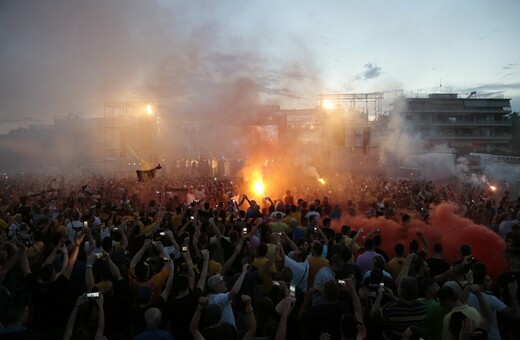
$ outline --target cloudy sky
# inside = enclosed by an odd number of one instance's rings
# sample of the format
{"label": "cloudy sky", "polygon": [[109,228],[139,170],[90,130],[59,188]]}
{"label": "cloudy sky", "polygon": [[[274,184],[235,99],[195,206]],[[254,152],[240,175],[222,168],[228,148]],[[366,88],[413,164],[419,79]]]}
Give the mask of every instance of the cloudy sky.
{"label": "cloudy sky", "polygon": [[385,100],[392,100],[398,88],[407,93],[455,92],[465,95],[476,90],[478,95],[502,95],[512,99],[513,110],[520,111],[520,0],[487,1],[481,0],[394,1],[306,0],[85,0],[0,0],[0,133],[28,125],[52,123],[53,118],[63,118],[71,113],[87,117],[101,117],[106,101],[158,101],[164,104],[166,115],[181,112],[185,115],[241,109],[251,103],[278,104],[285,108],[307,108],[316,106],[318,93],[385,91]]}

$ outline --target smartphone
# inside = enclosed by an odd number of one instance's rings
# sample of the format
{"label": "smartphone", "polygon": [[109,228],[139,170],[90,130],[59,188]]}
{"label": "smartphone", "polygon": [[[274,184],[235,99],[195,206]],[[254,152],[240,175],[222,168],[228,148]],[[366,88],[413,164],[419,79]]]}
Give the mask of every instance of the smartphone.
{"label": "smartphone", "polygon": [[345,285],[346,284],[345,280],[338,280],[338,284],[341,285]]}
{"label": "smartphone", "polygon": [[113,231],[117,232],[118,231],[120,230],[116,227],[112,229],[114,230]]}
{"label": "smartphone", "polygon": [[295,299],[295,289],[296,289],[294,285],[290,285],[290,297],[293,299]]}
{"label": "smartphone", "polygon": [[85,294],[86,298],[90,300],[94,299],[98,299],[99,297],[99,292],[90,292]]}
{"label": "smartphone", "polygon": [[163,257],[163,261],[166,262],[168,262],[172,259],[169,257]]}
{"label": "smartphone", "polygon": [[181,248],[181,252],[183,253],[187,253],[188,251],[188,247],[185,245],[184,244]]}
{"label": "smartphone", "polygon": [[248,231],[246,227],[244,227],[242,231],[244,235],[247,235]]}
{"label": "smartphone", "polygon": [[385,285],[384,282],[381,282],[379,285],[382,287],[386,286]]}
{"label": "smartphone", "polygon": [[95,254],[97,259],[101,258],[103,255],[103,253],[97,253]]}
{"label": "smartphone", "polygon": [[280,286],[280,282],[279,281],[275,281],[273,280],[272,282],[274,286]]}
{"label": "smartphone", "polygon": [[161,236],[165,236],[165,232],[160,232],[159,235]]}
{"label": "smartphone", "polygon": [[194,216],[190,216],[190,219],[193,220],[195,219]]}
{"label": "smartphone", "polygon": [[83,224],[84,227],[88,227],[88,221],[84,221]]}

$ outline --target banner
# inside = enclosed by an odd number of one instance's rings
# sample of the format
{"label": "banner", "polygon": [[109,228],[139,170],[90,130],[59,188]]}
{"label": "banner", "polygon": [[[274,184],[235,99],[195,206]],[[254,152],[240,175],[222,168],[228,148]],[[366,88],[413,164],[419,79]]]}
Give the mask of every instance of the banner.
{"label": "banner", "polygon": [[154,178],[155,176],[155,172],[161,168],[160,164],[158,164],[158,166],[152,169],[146,170],[136,170],[137,177],[139,182],[145,182]]}

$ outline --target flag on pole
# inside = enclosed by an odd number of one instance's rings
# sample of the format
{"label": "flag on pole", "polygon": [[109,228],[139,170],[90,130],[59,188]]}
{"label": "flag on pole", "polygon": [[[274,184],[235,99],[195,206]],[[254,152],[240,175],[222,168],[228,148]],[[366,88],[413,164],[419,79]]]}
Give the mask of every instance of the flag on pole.
{"label": "flag on pole", "polygon": [[158,164],[158,166],[152,169],[146,170],[136,170],[137,177],[139,182],[145,182],[154,178],[155,176],[155,172],[161,168],[160,164]]}

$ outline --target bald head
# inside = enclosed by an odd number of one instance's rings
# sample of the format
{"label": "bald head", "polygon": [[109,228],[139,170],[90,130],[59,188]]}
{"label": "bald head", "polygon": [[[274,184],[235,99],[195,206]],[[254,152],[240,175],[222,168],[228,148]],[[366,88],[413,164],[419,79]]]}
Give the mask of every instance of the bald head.
{"label": "bald head", "polygon": [[148,328],[158,327],[160,325],[161,321],[162,315],[161,311],[157,308],[150,308],[145,312],[144,317]]}

